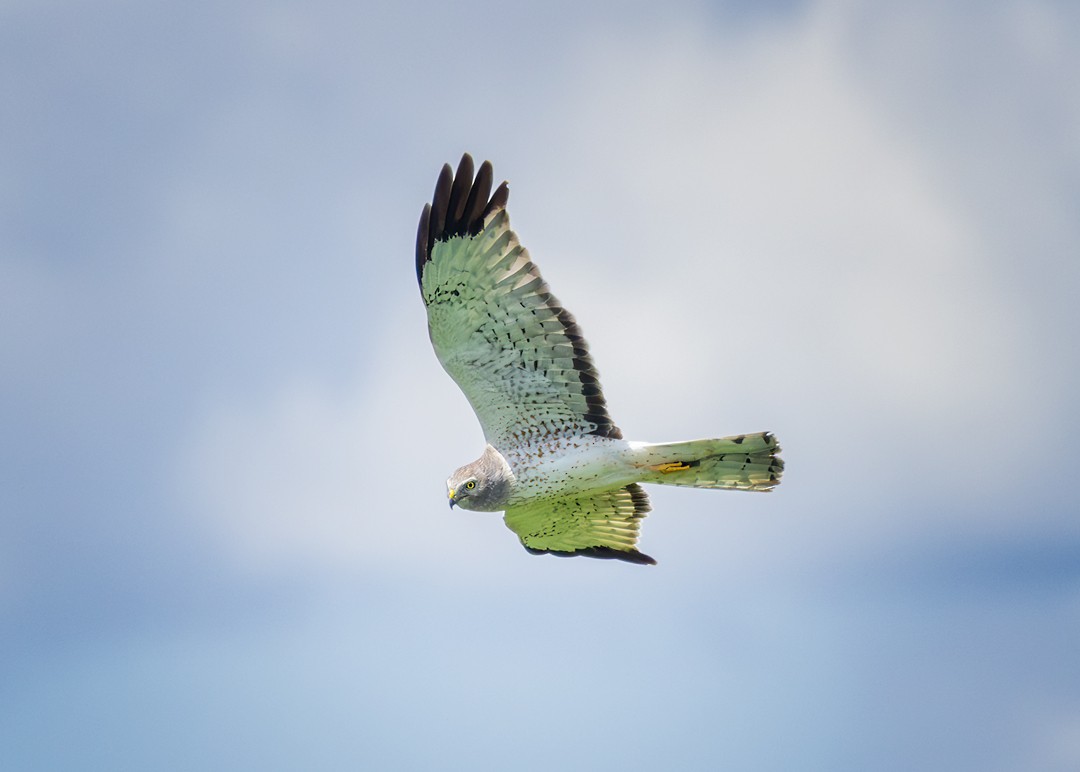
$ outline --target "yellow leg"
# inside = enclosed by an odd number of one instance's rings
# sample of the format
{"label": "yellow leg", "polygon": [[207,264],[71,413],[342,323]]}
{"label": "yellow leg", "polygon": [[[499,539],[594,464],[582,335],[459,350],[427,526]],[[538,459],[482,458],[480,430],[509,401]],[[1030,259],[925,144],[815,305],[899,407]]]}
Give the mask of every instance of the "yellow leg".
{"label": "yellow leg", "polygon": [[653,466],[652,469],[665,474],[686,470],[691,468],[690,465],[679,462],[670,462]]}

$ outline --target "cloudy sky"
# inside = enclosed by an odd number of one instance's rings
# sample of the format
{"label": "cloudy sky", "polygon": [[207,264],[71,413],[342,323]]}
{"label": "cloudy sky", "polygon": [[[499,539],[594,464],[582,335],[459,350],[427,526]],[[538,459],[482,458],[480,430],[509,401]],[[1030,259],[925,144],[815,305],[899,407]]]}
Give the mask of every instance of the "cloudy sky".
{"label": "cloudy sky", "polygon": [[[0,4],[0,757],[4,769],[585,769],[1072,770],[1080,767],[1080,399],[1080,11],[1067,2],[861,4],[830,1],[619,3],[100,2],[7,0]],[[482,448],[479,425],[431,352],[411,264],[416,221],[441,166],[468,150],[510,182],[514,228],[591,341],[613,416],[629,438],[660,441],[772,429],[785,447],[785,483],[769,496],[656,488],[641,545],[658,567],[528,556],[497,516],[446,510],[443,479]]]}

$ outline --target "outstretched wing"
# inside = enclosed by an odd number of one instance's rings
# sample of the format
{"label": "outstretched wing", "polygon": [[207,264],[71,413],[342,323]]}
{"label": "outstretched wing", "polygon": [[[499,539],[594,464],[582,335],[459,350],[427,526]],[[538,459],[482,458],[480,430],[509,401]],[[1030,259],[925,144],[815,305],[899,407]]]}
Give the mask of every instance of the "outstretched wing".
{"label": "outstretched wing", "polygon": [[503,516],[507,526],[518,535],[526,549],[534,554],[576,555],[618,559],[641,564],[655,564],[655,560],[636,549],[641,520],[651,508],[647,494],[638,484],[632,484],[623,488],[537,501],[508,509]]}
{"label": "outstretched wing", "polygon": [[505,181],[491,195],[492,167],[485,160],[475,177],[472,157],[465,153],[455,175],[446,164],[437,182],[432,203],[424,207],[418,230],[416,257],[417,276],[428,314],[429,332],[437,357],[468,398],[482,426],[487,442],[500,449],[552,434],[622,437],[610,417],[586,342],[572,316],[556,300],[510,226],[506,208],[509,190]]}

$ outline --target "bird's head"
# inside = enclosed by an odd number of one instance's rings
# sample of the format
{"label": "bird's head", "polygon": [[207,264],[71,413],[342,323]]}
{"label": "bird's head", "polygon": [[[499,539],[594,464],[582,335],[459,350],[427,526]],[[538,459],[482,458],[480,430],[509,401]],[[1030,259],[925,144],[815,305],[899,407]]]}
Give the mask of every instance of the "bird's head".
{"label": "bird's head", "polygon": [[456,470],[446,481],[448,498],[450,507],[459,506],[465,509],[477,511],[500,511],[509,494],[513,476],[509,466],[500,454],[488,445],[483,456],[479,459]]}
{"label": "bird's head", "polygon": [[[478,490],[479,478],[474,474],[469,474],[462,469],[455,472],[446,482],[450,508],[460,505],[463,509],[474,509],[474,502],[480,502],[484,488]],[[473,498],[474,492],[478,495]]]}

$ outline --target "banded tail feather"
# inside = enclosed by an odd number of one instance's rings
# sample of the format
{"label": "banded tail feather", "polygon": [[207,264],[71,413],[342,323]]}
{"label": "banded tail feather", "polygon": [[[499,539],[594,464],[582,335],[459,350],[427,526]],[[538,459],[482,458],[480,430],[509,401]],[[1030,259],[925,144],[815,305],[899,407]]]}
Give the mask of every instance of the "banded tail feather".
{"label": "banded tail feather", "polygon": [[455,173],[449,164],[442,167],[431,202],[423,208],[416,233],[415,269],[428,320],[428,332],[437,358],[468,399],[482,427],[486,447],[479,459],[457,468],[445,481],[449,506],[481,512],[504,511],[504,521],[530,553],[600,557],[647,565],[656,562],[637,548],[642,520],[651,509],[648,496],[638,482],[706,488],[768,491],[779,484],[784,467],[775,438],[770,432],[656,445],[625,440],[609,413],[589,347],[573,316],[557,300],[509,223],[507,182],[497,186],[490,162],[476,166],[471,156],[464,153]]}
{"label": "banded tail feather", "polygon": [[645,470],[641,482],[692,487],[767,491],[779,484],[785,464],[779,456],[781,449],[773,434],[766,432],[714,439],[703,439],[684,442],[649,444],[644,443],[636,448],[639,462]]}

